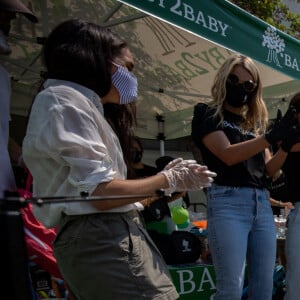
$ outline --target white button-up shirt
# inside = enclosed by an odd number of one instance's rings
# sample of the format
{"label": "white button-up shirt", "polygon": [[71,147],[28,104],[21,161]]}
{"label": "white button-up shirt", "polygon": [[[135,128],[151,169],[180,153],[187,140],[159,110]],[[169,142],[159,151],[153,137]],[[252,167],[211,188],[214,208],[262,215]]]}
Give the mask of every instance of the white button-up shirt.
{"label": "white button-up shirt", "polygon": [[[125,179],[127,172],[118,138],[104,117],[102,104],[99,97],[92,90],[72,82],[49,79],[44,84],[45,89],[38,94],[34,101],[25,138],[23,142],[23,158],[33,176],[33,194],[38,197],[69,196],[80,196],[80,192],[86,191],[90,194],[94,191],[98,184],[116,179]],[[63,212],[69,215],[100,213],[89,201],[75,202],[67,201],[63,203],[49,204],[34,207],[34,212],[38,219],[48,227],[57,225]],[[141,208],[141,203],[134,203],[110,210],[105,212],[121,212]]]}

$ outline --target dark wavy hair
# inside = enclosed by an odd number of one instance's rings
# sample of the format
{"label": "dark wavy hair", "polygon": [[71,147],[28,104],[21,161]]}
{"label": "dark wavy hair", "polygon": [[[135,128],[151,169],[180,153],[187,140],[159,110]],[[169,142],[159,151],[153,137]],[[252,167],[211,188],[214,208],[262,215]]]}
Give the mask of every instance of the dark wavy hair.
{"label": "dark wavy hair", "polygon": [[132,141],[135,139],[134,134],[134,128],[137,124],[136,117],[136,107],[134,101],[133,103],[122,105],[111,103],[107,103],[103,105],[104,109],[104,115],[106,119],[118,137],[121,147],[123,152],[124,160],[127,166],[127,172],[128,178],[134,178],[134,171],[131,162],[131,149]]}
{"label": "dark wavy hair", "polygon": [[46,78],[52,78],[70,81],[77,83],[94,91],[101,97],[105,96],[111,88],[111,63],[116,56],[120,55],[122,49],[127,47],[126,43],[120,39],[118,35],[112,32],[110,29],[102,27],[96,24],[77,19],[73,19],[62,22],[54,28],[46,40],[43,50],[43,54],[42,58],[46,68]]}
{"label": "dark wavy hair", "polygon": [[300,111],[300,92],[297,93],[291,98],[289,106],[293,106],[296,110],[298,114]]}
{"label": "dark wavy hair", "polygon": [[[96,24],[77,19],[72,19],[63,22],[56,27],[50,34],[45,43],[43,50],[43,60],[46,67],[46,72],[43,76],[45,80],[49,78],[65,80],[74,82],[86,87],[94,91],[101,97],[105,96],[111,88],[111,73],[112,61],[121,54],[122,49],[127,47],[127,44],[116,34],[109,29],[100,26]],[[135,104],[122,105],[116,104],[108,103],[104,105],[104,116],[118,137],[121,145],[126,165],[130,170],[130,151],[131,139],[133,135],[133,128],[136,124],[136,115]]]}

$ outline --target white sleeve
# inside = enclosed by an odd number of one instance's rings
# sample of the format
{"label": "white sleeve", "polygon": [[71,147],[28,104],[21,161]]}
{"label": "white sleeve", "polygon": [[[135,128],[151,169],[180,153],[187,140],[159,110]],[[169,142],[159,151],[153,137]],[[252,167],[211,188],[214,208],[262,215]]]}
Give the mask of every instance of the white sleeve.
{"label": "white sleeve", "polygon": [[70,94],[59,95],[50,92],[45,92],[41,98],[37,97],[31,115],[31,119],[37,118],[36,122],[32,122],[32,124],[39,124],[39,129],[34,140],[34,147],[38,152],[46,154],[58,163],[69,169],[68,182],[82,190],[81,187],[98,185],[99,183],[113,180],[115,172],[112,168],[112,161],[109,154],[109,150],[103,141],[103,137],[104,131],[99,128],[99,122],[95,122],[95,113],[87,99],[78,99],[78,95]]}

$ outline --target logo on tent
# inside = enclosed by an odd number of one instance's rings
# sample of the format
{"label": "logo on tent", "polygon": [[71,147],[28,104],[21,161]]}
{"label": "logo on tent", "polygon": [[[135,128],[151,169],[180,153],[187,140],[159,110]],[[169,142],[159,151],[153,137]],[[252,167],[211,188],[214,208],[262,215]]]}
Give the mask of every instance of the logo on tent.
{"label": "logo on tent", "polygon": [[283,53],[285,49],[285,44],[284,40],[280,38],[280,36],[276,33],[276,29],[273,27],[268,27],[264,32],[262,45],[263,47],[267,47],[269,49],[268,53],[267,62],[274,62],[277,66],[281,67],[278,57],[278,56],[283,57]]}
{"label": "logo on tent", "polygon": [[267,47],[269,49],[268,54],[266,61],[269,63],[275,63],[277,67],[283,68],[283,66],[286,67],[293,69],[299,72],[300,71],[299,64],[297,58],[293,57],[289,54],[287,53],[285,48],[286,46],[284,39],[280,37],[280,35],[276,32],[276,28],[269,26],[265,31],[262,37],[263,37],[262,45],[263,47]]}

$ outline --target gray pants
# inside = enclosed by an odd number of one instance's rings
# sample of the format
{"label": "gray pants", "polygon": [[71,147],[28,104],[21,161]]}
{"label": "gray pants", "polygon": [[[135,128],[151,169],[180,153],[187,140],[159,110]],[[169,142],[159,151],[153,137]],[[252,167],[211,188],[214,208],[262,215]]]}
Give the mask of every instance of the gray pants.
{"label": "gray pants", "polygon": [[120,300],[151,299],[173,300],[179,297],[172,282],[166,265],[161,255],[145,230],[139,215],[135,210],[127,213],[102,213],[90,215],[74,216],[66,216],[54,243],[54,249],[58,264],[67,283],[76,300],[111,300],[116,299]]}

